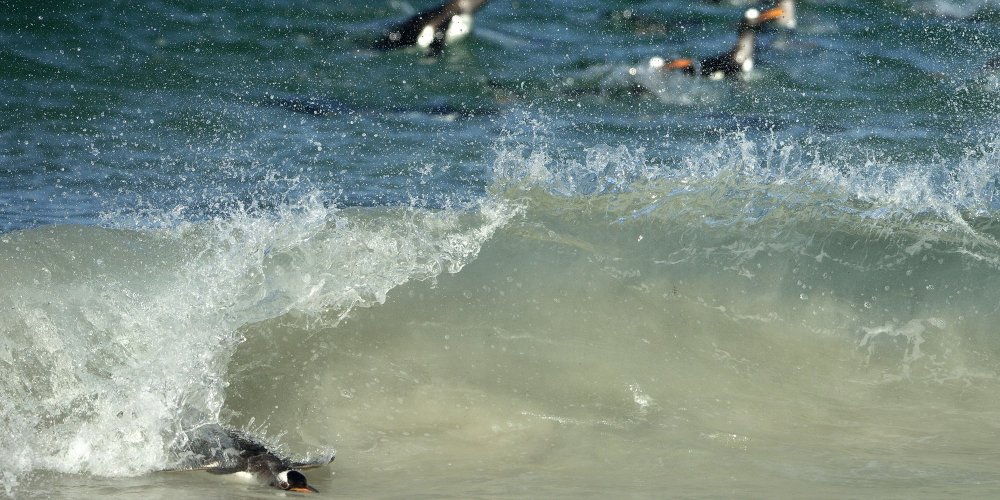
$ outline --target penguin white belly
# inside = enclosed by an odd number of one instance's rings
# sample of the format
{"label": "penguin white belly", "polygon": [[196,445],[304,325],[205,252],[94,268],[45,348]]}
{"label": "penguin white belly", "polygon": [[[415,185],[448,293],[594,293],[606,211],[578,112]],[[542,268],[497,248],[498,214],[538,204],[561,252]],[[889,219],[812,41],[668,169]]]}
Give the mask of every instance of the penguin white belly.
{"label": "penguin white belly", "polygon": [[[473,24],[473,16],[470,14],[460,14],[452,17],[451,21],[445,34],[445,42],[451,42],[467,36],[471,33]],[[433,25],[428,24],[424,26],[417,38],[416,45],[422,48],[428,48],[434,41],[436,29]]]}
{"label": "penguin white belly", "polygon": [[417,46],[423,48],[427,48],[430,46],[434,39],[435,30],[433,26],[427,24],[421,31],[418,37],[416,42]]}
{"label": "penguin white belly", "polygon": [[467,36],[471,33],[473,26],[473,16],[470,14],[460,14],[452,17],[452,18],[445,36],[445,40],[449,42],[454,41]]}
{"label": "penguin white belly", "polygon": [[239,471],[228,475],[229,478],[230,476],[233,480],[244,483],[260,484],[256,477],[252,474],[248,472],[244,471]]}

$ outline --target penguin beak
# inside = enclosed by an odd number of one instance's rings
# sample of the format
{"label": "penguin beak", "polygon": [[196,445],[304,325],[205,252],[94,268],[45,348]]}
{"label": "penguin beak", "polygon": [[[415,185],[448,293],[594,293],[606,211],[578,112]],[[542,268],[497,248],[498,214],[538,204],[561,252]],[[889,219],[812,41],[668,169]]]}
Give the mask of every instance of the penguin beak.
{"label": "penguin beak", "polygon": [[693,62],[691,59],[684,58],[671,61],[664,66],[665,69],[684,69],[688,68],[693,67]]}
{"label": "penguin beak", "polygon": [[318,493],[318,490],[311,486],[307,485],[304,487],[297,487],[289,488],[288,492],[289,491],[299,492],[304,493]]}
{"label": "penguin beak", "polygon": [[785,12],[782,8],[778,7],[774,7],[763,12],[760,16],[760,22],[766,22],[773,21],[782,17],[785,16]]}

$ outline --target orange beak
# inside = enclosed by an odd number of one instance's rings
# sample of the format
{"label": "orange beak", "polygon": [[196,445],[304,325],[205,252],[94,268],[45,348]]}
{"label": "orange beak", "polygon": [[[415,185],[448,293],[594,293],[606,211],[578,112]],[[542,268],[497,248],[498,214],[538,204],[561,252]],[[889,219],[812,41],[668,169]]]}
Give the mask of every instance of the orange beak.
{"label": "orange beak", "polygon": [[318,493],[318,490],[308,485],[304,487],[297,487],[289,488],[288,492],[289,491],[299,492],[304,493]]}
{"label": "orange beak", "polygon": [[763,12],[760,16],[760,22],[770,22],[785,16],[785,11],[779,7],[774,7]]}
{"label": "orange beak", "polygon": [[685,69],[693,67],[694,62],[690,59],[682,58],[671,61],[664,66],[665,69],[672,69],[674,70]]}

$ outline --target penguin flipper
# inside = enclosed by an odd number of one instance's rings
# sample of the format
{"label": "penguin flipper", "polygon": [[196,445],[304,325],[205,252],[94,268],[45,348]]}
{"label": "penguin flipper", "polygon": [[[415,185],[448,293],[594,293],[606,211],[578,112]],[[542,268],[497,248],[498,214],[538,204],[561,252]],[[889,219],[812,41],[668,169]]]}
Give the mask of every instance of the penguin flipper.
{"label": "penguin flipper", "polygon": [[220,475],[234,474],[235,473],[240,472],[244,469],[238,468],[216,467],[218,468],[207,468],[201,469],[211,474]]}
{"label": "penguin flipper", "polygon": [[335,460],[335,454],[333,453],[305,461],[291,462],[291,468],[296,469],[309,469],[321,467],[327,465]]}
{"label": "penguin flipper", "polygon": [[220,475],[236,473],[241,471],[242,469],[238,467],[224,466],[217,463],[212,463],[198,466],[182,467],[162,469],[157,472],[181,472],[202,471],[214,474],[220,474]]}

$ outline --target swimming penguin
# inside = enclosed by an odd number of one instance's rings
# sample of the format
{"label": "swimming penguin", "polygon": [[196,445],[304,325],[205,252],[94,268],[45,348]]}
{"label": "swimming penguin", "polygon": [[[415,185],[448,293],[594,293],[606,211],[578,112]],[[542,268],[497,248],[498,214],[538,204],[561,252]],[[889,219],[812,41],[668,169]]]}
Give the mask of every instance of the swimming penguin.
{"label": "swimming penguin", "polygon": [[416,46],[427,50],[428,55],[437,56],[442,52],[446,43],[465,37],[471,32],[473,24],[473,15],[489,0],[451,0],[439,6],[420,12],[390,30],[374,44],[376,49],[385,51],[412,46]]}
{"label": "swimming penguin", "polygon": [[780,19],[785,13],[780,7],[774,7],[762,13],[755,8],[747,9],[739,26],[737,41],[729,51],[713,57],[701,60],[697,69],[693,60],[685,58],[668,61],[658,57],[650,59],[649,64],[652,69],[677,70],[690,75],[700,74],[713,80],[717,80],[742,74],[751,71],[754,65],[754,54],[757,30],[765,23]]}
{"label": "swimming penguin", "polygon": [[282,490],[298,492],[319,492],[308,483],[306,477],[300,470],[322,466],[332,462],[335,457],[331,454],[312,461],[298,462],[273,452],[259,440],[244,432],[228,428],[218,427],[202,433],[188,444],[184,464],[171,471],[188,470],[203,470],[215,474],[233,474],[248,475],[259,483]]}

